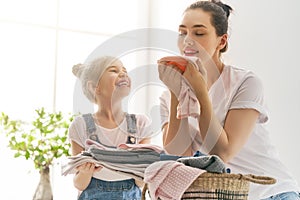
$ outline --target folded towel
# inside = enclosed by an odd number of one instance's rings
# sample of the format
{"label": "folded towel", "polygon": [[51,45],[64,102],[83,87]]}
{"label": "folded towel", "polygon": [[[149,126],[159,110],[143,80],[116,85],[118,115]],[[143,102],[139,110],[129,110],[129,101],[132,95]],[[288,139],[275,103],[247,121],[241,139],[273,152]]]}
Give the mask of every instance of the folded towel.
{"label": "folded towel", "polygon": [[184,157],[177,159],[177,161],[189,166],[205,170],[209,172],[222,173],[226,173],[226,167],[224,163],[221,159],[221,158],[216,155],[207,155],[209,156],[190,157]]}
{"label": "folded towel", "polygon": [[151,199],[155,199],[155,200],[159,198],[163,200],[169,200],[180,199],[186,190],[200,174],[205,171],[199,169],[190,167],[178,162],[174,161],[160,161],[152,164],[147,167],[145,171],[144,182],[148,184],[149,191],[150,193]]}
{"label": "folded towel", "polygon": [[120,144],[119,144],[117,148],[120,149],[129,150],[133,150],[137,149],[135,150],[149,149],[158,153],[163,153],[164,151],[165,150],[161,147],[157,145],[151,144],[128,144],[122,143]]}

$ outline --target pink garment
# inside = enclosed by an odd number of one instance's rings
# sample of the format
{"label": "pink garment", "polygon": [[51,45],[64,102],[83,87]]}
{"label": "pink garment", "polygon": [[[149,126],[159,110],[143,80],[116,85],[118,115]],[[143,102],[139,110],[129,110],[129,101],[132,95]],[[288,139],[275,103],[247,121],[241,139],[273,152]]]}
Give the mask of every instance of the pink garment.
{"label": "pink garment", "polygon": [[148,166],[145,171],[144,178],[144,182],[148,184],[148,186],[151,198],[156,200],[159,198],[162,200],[169,200],[180,199],[186,190],[200,174],[204,172],[203,170],[196,168],[190,167],[178,162],[174,161],[158,161]]}
{"label": "pink garment", "polygon": [[200,105],[198,100],[192,89],[186,81],[187,80],[182,79],[181,89],[178,97],[179,103],[177,107],[177,118],[180,119],[189,117],[189,116],[197,118],[200,114]]}
{"label": "pink garment", "polygon": [[160,153],[164,152],[164,149],[161,147],[157,145],[149,144],[127,144],[123,143],[118,145],[118,149],[132,150],[137,149],[135,150],[146,149],[150,149],[158,153]]}
{"label": "pink garment", "polygon": [[95,147],[99,149],[106,150],[114,150],[113,148],[109,148],[105,146],[94,140],[90,139],[86,139],[85,142],[86,150],[87,150],[92,147]]}
{"label": "pink garment", "polygon": [[[189,84],[185,79],[182,79],[177,81],[181,81],[181,89],[178,98],[179,103],[177,107],[177,118],[180,119],[189,117],[189,116],[197,118],[200,114],[200,105],[193,90]],[[192,62],[194,65],[199,71],[199,68],[196,62],[197,62],[198,58],[196,57],[190,57],[184,56],[184,58]],[[173,80],[176,81],[178,80]]]}

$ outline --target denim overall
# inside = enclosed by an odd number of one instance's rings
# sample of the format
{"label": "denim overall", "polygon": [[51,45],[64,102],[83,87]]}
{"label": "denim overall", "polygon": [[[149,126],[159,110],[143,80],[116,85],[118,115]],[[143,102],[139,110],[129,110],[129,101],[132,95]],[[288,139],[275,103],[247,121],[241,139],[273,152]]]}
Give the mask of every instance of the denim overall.
{"label": "denim overall", "polygon": [[[130,179],[118,181],[106,181],[98,179],[92,177],[92,178],[88,186],[79,196],[78,200],[102,200],[100,199],[107,200],[141,200],[141,191],[139,187],[135,183],[134,179]],[[129,144],[136,144],[136,138],[134,135],[136,132],[136,118],[134,114],[126,114],[127,129],[128,135],[126,143]],[[85,121],[87,129],[87,134],[89,134],[89,138],[96,141],[105,146],[112,148],[112,146],[108,146],[101,143],[97,135],[95,134],[96,128],[95,123],[93,119],[92,114],[84,114],[83,117]]]}

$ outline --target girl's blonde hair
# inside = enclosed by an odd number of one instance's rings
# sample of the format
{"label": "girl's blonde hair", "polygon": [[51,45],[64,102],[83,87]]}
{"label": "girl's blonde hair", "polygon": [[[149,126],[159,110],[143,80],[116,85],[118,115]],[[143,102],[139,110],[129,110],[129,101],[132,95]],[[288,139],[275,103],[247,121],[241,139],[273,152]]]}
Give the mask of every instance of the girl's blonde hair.
{"label": "girl's blonde hair", "polygon": [[112,65],[112,63],[116,62],[118,59],[114,57],[110,56],[104,56],[97,58],[92,61],[88,64],[80,64],[80,63],[73,66],[72,71],[75,76],[78,77],[81,82],[82,88],[82,90],[84,94],[91,102],[96,103],[95,96],[95,90],[90,88],[90,84],[92,84],[93,88],[97,87],[99,81],[103,74],[106,69]]}

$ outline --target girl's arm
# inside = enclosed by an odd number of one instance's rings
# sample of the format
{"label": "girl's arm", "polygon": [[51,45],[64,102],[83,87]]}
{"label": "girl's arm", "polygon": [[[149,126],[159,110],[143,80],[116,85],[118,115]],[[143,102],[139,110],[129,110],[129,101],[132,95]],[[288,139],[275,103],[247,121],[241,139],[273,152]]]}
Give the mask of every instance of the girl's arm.
{"label": "girl's arm", "polygon": [[141,144],[148,144],[152,141],[151,140],[150,138],[146,138],[142,140],[138,143]]}
{"label": "girl's arm", "polygon": [[[80,191],[83,191],[89,184],[91,180],[92,176],[95,171],[99,171],[101,169],[100,167],[96,167],[94,163],[89,163],[87,162],[77,167],[77,171],[73,179],[73,183],[75,187],[76,188]],[[72,140],[71,143],[72,155],[76,155],[80,153],[84,150],[81,146]]]}

